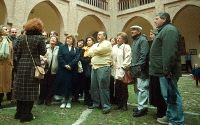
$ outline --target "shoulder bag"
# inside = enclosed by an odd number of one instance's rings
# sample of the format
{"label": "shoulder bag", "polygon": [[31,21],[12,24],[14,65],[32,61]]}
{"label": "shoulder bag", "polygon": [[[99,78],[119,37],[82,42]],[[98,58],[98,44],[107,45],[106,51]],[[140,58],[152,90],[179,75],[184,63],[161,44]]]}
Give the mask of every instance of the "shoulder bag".
{"label": "shoulder bag", "polygon": [[36,66],[35,62],[30,50],[27,40],[27,36],[25,34],[25,39],[28,49],[29,52],[33,62],[35,69],[35,73],[34,77],[38,79],[44,79],[45,72],[44,68],[40,66]]}

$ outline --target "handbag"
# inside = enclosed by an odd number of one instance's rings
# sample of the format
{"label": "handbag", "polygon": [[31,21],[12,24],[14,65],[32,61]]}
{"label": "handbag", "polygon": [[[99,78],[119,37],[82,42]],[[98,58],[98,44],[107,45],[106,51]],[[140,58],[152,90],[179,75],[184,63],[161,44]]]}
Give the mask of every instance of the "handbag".
{"label": "handbag", "polygon": [[128,84],[133,84],[134,80],[133,79],[132,73],[131,73],[130,69],[128,69],[124,71],[126,72],[125,73],[123,79],[122,78],[123,83]]}
{"label": "handbag", "polygon": [[25,36],[26,41],[25,39],[28,49],[28,50],[32,59],[35,69],[35,72],[34,77],[38,79],[44,79],[45,72],[44,68],[40,66],[36,66],[35,62],[31,53],[27,40],[27,36]]}
{"label": "handbag", "polygon": [[[131,71],[130,67],[128,67],[125,69],[125,73],[123,77],[122,82],[126,84],[133,84],[134,83],[134,79],[132,74]],[[125,58],[125,49],[124,51],[125,46],[124,45],[123,52],[123,61]]]}

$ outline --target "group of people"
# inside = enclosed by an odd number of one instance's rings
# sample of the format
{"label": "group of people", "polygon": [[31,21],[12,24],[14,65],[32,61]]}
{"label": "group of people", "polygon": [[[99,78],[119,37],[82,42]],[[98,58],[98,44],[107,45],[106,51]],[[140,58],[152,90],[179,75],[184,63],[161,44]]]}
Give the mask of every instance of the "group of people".
{"label": "group of people", "polygon": [[[140,117],[146,115],[148,111],[148,102],[157,108],[157,122],[162,124],[177,125],[184,125],[184,119],[182,105],[182,101],[177,86],[178,79],[181,75],[181,68],[179,48],[179,40],[180,34],[175,26],[170,23],[170,15],[164,12],[157,14],[154,22],[157,29],[151,31],[151,42],[148,42],[147,37],[142,34],[143,27],[136,25],[130,27],[132,40],[130,46],[128,36],[125,32],[121,32],[114,38],[107,40],[107,34],[103,31],[99,31],[97,35],[97,42],[91,35],[84,40],[80,40],[76,43],[76,39],[73,35],[67,34],[63,44],[58,39],[58,34],[54,31],[51,32],[49,41],[47,39],[43,24],[41,20],[36,18],[29,20],[24,26],[25,34],[19,36],[14,41],[7,36],[6,30],[0,27],[1,42],[6,41],[4,45],[9,45],[9,49],[8,55],[0,56],[0,89],[1,96],[6,92],[11,92],[11,82],[13,85],[13,96],[17,103],[15,118],[23,122],[30,121],[34,119],[32,112],[34,101],[38,100],[38,104],[42,104],[51,105],[53,99],[60,100],[60,108],[71,108],[72,101],[78,101],[79,95],[83,93],[84,97],[84,103],[88,108],[92,109],[96,108],[101,109],[103,114],[109,113],[112,109],[126,111],[128,108],[127,104],[128,98],[128,85],[122,81],[126,70],[130,69],[133,77],[135,80],[134,89],[137,96],[137,108],[133,110],[133,117]],[[35,65],[44,66],[46,73],[44,79],[41,80],[34,78]],[[40,90],[39,101],[38,98],[38,93]],[[6,85],[8,88],[1,88]],[[112,108],[112,104],[117,105]]]}

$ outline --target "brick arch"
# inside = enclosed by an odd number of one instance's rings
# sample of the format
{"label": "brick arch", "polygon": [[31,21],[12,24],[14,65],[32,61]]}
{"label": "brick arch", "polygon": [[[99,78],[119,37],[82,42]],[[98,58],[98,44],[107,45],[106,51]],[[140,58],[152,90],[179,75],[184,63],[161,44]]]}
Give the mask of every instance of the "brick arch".
{"label": "brick arch", "polygon": [[195,5],[191,4],[186,4],[188,5],[184,5],[184,6],[179,8],[176,13],[173,13],[175,14],[171,16],[172,22],[173,24],[174,22],[178,16],[181,12],[189,7],[196,7],[200,9],[200,6]]}
{"label": "brick arch", "polygon": [[[89,35],[93,35],[91,36],[97,37],[95,36],[96,32],[99,32],[97,31],[101,30],[106,32],[107,30],[103,22],[100,18],[95,15],[91,14],[88,14],[81,18],[80,22],[79,22],[77,31],[78,33],[78,39],[81,39],[87,37]],[[90,24],[86,26],[88,26],[89,27],[94,24],[97,23],[96,27],[94,27],[88,28],[88,31],[86,27],[85,29],[84,26],[85,28],[84,23],[85,25],[90,18]],[[84,32],[83,30],[84,27]]]}
{"label": "brick arch", "polygon": [[[131,37],[130,31],[130,27],[133,25],[138,25],[142,27],[143,28],[142,33],[143,34],[147,35],[147,38],[149,36],[149,32],[152,28],[153,30],[153,27],[151,23],[152,22],[150,22],[146,19],[143,17],[139,16],[135,16],[135,17],[130,18],[125,24],[122,30],[122,31],[127,33],[129,37],[130,35]],[[132,39],[130,38],[129,38],[130,40]]]}
{"label": "brick arch", "polygon": [[[36,6],[37,7],[39,4],[44,3],[45,3],[50,6],[53,11],[55,12],[57,17],[58,17],[59,23],[59,32],[58,30],[59,34],[63,37],[63,34],[60,34],[61,33],[65,32],[64,31],[64,23],[63,19],[64,15],[62,15],[63,13],[62,14],[60,9],[59,11],[59,8],[54,0],[37,0],[35,1],[31,4],[29,5],[31,5],[28,10],[26,18],[27,21],[29,19],[30,15]],[[54,30],[53,28],[52,30]]]}

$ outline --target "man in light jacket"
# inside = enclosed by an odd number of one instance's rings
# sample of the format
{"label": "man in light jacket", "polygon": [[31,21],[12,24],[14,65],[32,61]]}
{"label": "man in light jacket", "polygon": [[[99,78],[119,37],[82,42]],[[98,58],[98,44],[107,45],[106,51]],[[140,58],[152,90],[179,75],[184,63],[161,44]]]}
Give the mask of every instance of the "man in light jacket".
{"label": "man in light jacket", "polygon": [[96,108],[100,106],[103,110],[103,114],[105,114],[109,113],[111,109],[110,98],[110,93],[109,89],[110,83],[111,67],[110,69],[111,61],[112,46],[111,44],[107,39],[106,41],[107,35],[105,32],[101,31],[97,34],[98,43],[94,44],[90,50],[89,51],[89,55],[93,56],[92,57],[91,62],[92,66],[91,81],[91,94],[93,102],[93,106],[89,107],[90,108]]}

